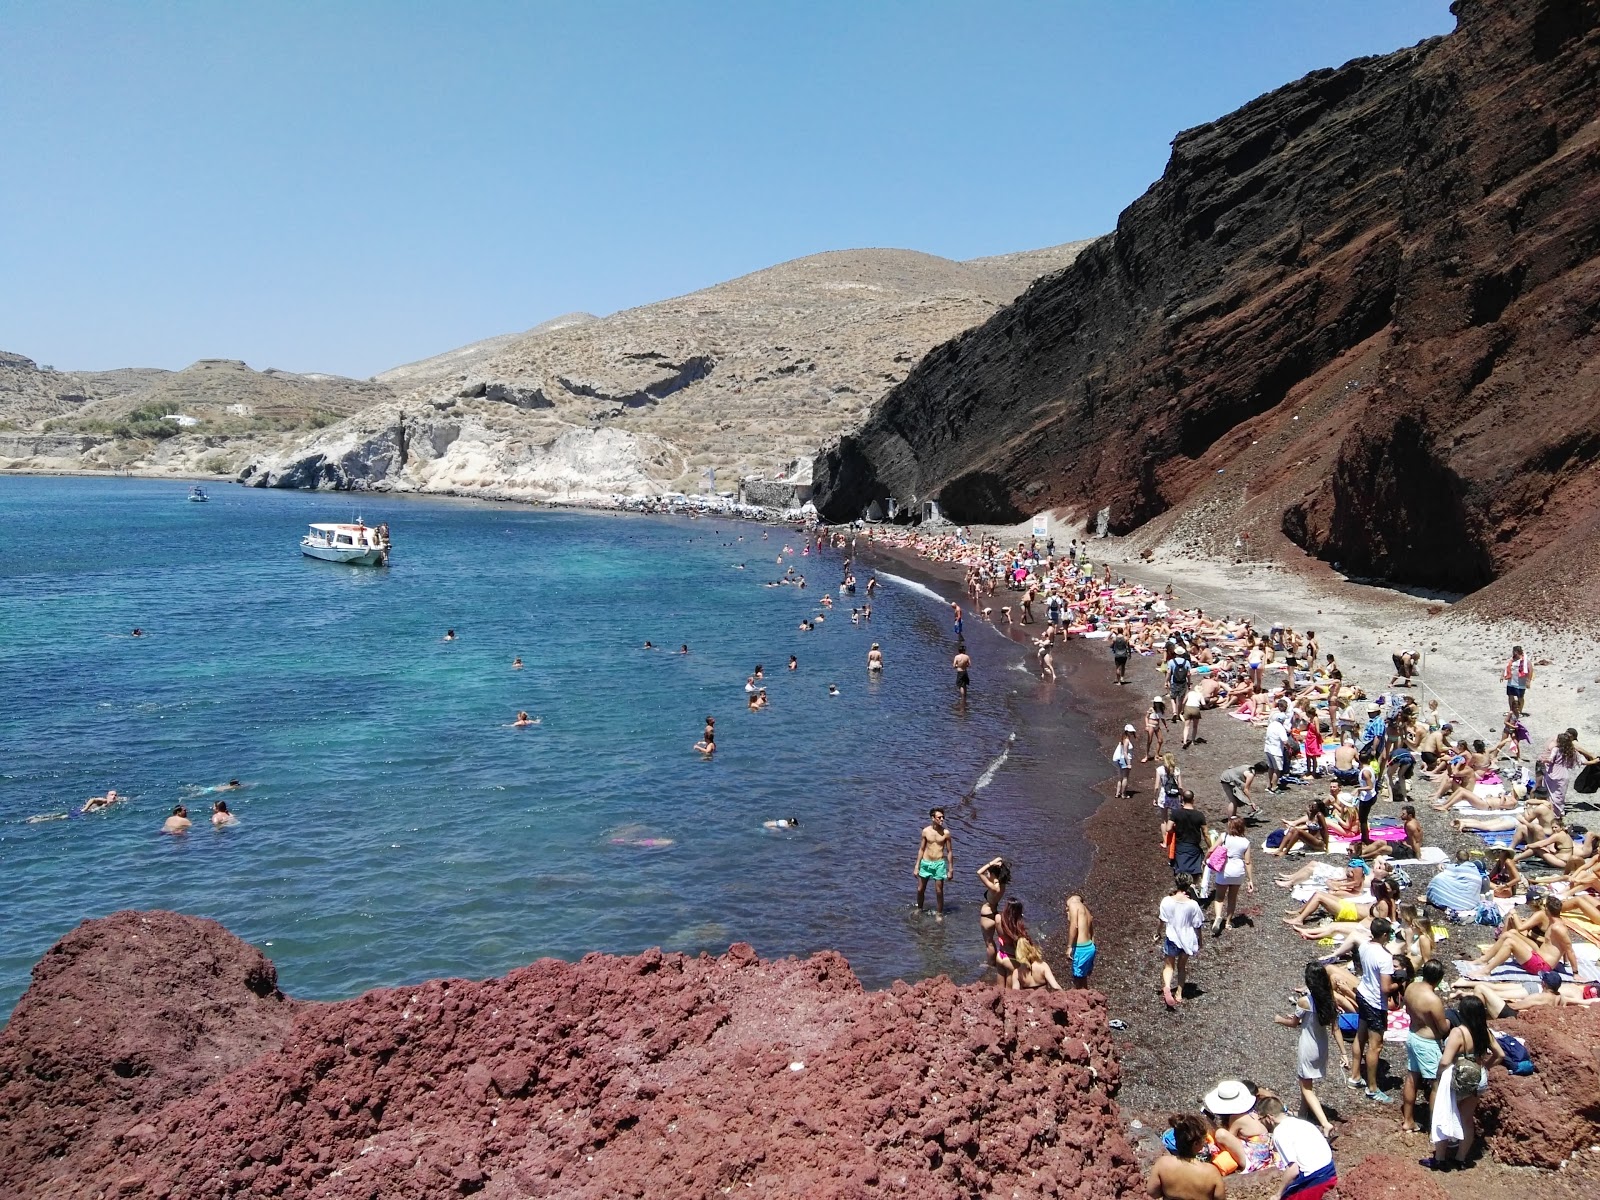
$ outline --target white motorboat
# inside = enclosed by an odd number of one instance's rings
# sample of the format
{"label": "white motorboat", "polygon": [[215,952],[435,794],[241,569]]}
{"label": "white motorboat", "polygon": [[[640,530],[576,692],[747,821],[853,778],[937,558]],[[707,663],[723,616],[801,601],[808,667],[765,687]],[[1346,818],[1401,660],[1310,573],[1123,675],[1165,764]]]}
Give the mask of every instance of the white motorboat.
{"label": "white motorboat", "polygon": [[308,533],[302,538],[301,548],[304,555],[322,560],[356,565],[382,566],[387,563],[390,552],[390,541],[386,523],[370,528],[358,519],[356,523],[310,524]]}
{"label": "white motorboat", "polygon": [[203,503],[208,502],[209,497],[202,487],[198,485],[193,485],[188,494],[188,500],[191,502]]}

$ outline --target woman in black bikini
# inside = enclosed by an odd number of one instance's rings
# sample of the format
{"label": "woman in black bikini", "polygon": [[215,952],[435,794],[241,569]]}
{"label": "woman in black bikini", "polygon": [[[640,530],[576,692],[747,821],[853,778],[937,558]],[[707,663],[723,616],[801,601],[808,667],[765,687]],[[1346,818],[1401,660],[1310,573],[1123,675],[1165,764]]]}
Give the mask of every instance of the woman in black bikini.
{"label": "woman in black bikini", "polygon": [[979,911],[980,924],[986,947],[987,958],[991,967],[998,969],[996,941],[996,927],[1000,905],[1011,876],[1010,868],[1003,858],[996,857],[978,869],[976,873],[985,888],[985,897]]}

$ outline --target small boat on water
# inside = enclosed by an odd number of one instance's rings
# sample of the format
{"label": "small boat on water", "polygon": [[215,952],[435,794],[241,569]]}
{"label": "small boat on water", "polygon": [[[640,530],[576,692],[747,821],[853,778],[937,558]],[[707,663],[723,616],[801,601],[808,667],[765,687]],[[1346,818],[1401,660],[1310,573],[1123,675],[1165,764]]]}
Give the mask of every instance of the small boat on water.
{"label": "small boat on water", "polygon": [[390,541],[386,523],[369,528],[358,519],[355,523],[310,524],[308,533],[302,538],[301,548],[304,555],[322,560],[356,565],[382,566],[387,563],[390,553]]}
{"label": "small boat on water", "polygon": [[209,497],[200,485],[195,485],[190,488],[187,499],[191,502],[202,503],[208,502]]}

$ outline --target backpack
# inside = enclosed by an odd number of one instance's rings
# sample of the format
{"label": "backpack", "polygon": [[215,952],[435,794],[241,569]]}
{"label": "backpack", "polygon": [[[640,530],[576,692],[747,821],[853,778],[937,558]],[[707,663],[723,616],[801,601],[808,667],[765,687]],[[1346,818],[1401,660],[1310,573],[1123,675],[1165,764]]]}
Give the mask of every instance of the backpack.
{"label": "backpack", "polygon": [[1525,1043],[1522,1039],[1504,1033],[1494,1033],[1495,1038],[1505,1057],[1505,1064],[1509,1072],[1514,1075],[1526,1075],[1534,1072],[1534,1064]]}
{"label": "backpack", "polygon": [[1474,1057],[1458,1057],[1453,1065],[1452,1091],[1457,1101],[1475,1096],[1484,1078],[1483,1066]]}
{"label": "backpack", "polygon": [[1190,668],[1186,659],[1181,657],[1174,660],[1170,676],[1172,684],[1174,690],[1186,690],[1188,685],[1190,676]]}

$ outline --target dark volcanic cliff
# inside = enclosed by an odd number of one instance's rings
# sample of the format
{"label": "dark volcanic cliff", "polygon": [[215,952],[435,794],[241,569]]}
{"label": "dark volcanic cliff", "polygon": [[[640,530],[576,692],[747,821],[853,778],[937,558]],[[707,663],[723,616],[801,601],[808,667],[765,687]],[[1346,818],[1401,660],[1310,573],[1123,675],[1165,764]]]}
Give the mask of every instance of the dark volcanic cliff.
{"label": "dark volcanic cliff", "polygon": [[[1088,518],[1107,508],[1112,532],[1128,532],[1175,508],[1213,514],[1181,531],[1219,551],[1254,520],[1353,572],[1461,590],[1474,589],[1600,524],[1600,336],[1600,0],[1457,0],[1457,31],[1406,50],[1315,73],[1176,139],[1165,175],[1121,215],[1116,231],[981,326],[934,350],[882,401],[863,428],[817,460],[818,508],[832,520],[856,516],[874,498],[933,499],[956,521],[1008,521],[1051,508]],[[1249,453],[1270,438],[1273,454]]]}

